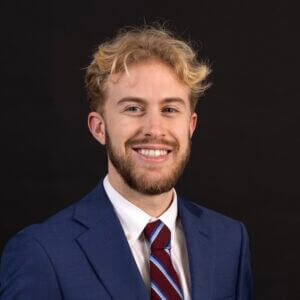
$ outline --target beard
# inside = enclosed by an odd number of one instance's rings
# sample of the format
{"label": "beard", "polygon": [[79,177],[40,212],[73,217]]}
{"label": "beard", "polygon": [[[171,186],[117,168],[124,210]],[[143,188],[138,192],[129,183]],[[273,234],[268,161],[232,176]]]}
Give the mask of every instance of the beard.
{"label": "beard", "polygon": [[[112,164],[123,180],[129,187],[145,195],[158,195],[170,191],[175,186],[190,158],[191,146],[191,139],[188,140],[187,149],[181,154],[179,154],[179,144],[177,141],[171,142],[160,139],[147,138],[140,140],[129,139],[125,144],[125,150],[131,149],[136,144],[140,143],[144,144],[151,143],[155,143],[165,145],[172,146],[172,153],[177,159],[169,170],[167,175],[162,176],[158,176],[155,178],[149,178],[146,170],[142,173],[138,172],[138,168],[130,155],[123,155],[119,152],[116,149],[113,145],[110,137],[106,129],[106,148],[108,157]],[[135,150],[128,150],[127,153]]]}

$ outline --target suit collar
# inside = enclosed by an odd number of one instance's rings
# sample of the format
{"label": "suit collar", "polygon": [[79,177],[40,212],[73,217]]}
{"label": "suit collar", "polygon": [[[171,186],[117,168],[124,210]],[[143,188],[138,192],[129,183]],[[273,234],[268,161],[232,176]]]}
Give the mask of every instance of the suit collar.
{"label": "suit collar", "polygon": [[107,196],[101,183],[89,194],[76,205],[73,217],[73,219],[81,224],[86,228],[81,235],[76,238],[77,242],[84,253],[100,281],[105,287],[114,299],[126,299],[126,295],[132,299],[146,299],[148,296],[148,292],[138,269],[123,231],[120,223]]}

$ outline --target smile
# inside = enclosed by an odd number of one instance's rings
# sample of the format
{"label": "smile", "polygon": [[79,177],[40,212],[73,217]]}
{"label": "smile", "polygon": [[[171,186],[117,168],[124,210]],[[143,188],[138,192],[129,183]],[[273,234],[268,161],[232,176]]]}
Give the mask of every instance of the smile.
{"label": "smile", "polygon": [[169,159],[169,155],[172,151],[172,149],[170,146],[155,144],[149,145],[151,144],[146,144],[142,145],[136,145],[132,148],[138,155],[143,161],[152,162],[161,162],[166,161]]}
{"label": "smile", "polygon": [[140,154],[146,157],[162,157],[167,155],[168,153],[168,151],[167,150],[159,149],[137,149],[136,151]]}

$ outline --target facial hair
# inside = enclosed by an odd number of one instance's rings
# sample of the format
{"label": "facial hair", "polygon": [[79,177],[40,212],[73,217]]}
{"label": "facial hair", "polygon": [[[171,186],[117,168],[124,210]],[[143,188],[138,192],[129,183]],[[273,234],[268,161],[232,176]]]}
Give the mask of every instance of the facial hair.
{"label": "facial hair", "polygon": [[106,131],[106,146],[107,154],[112,164],[123,180],[129,187],[145,195],[158,195],[170,191],[175,186],[190,158],[191,146],[191,140],[188,141],[187,149],[181,154],[179,154],[179,144],[177,141],[171,142],[163,140],[153,139],[146,138],[142,140],[133,139],[129,140],[125,143],[125,149],[128,150],[135,144],[142,143],[142,144],[153,143],[172,146],[172,155],[177,156],[176,165],[169,169],[169,173],[164,178],[158,177],[156,180],[147,178],[147,176],[142,176],[137,172],[134,160],[128,154],[123,155],[113,146],[112,141],[107,130]]}

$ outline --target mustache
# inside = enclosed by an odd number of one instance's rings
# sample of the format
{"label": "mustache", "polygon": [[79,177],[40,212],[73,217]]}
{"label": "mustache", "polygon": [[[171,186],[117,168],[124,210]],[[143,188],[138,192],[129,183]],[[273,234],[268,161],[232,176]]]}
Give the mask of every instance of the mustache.
{"label": "mustache", "polygon": [[170,141],[162,138],[158,138],[148,137],[150,138],[146,138],[136,139],[134,138],[129,140],[126,142],[126,146],[131,147],[129,146],[133,147],[140,144],[157,144],[169,146],[176,149],[179,147],[179,143],[176,141]]}

